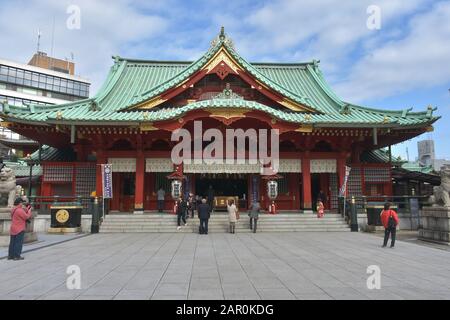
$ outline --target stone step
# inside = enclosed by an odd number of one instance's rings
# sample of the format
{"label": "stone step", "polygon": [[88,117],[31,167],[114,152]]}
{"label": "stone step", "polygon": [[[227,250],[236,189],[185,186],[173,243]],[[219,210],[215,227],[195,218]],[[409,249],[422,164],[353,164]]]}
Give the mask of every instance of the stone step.
{"label": "stone step", "polygon": [[[132,233],[137,232],[142,233],[146,232],[151,233],[197,233],[199,224],[198,218],[187,218],[188,226],[183,226],[181,230],[176,229],[177,216],[169,214],[144,214],[140,215],[126,214],[112,214],[105,217],[99,232],[106,233],[123,232]],[[320,219],[314,214],[279,214],[275,215],[261,214],[258,221],[258,232],[306,232],[310,231],[321,232],[337,232],[350,231],[349,227],[339,214],[329,214]],[[213,213],[209,221],[209,231],[213,233],[225,233],[229,231],[229,222],[227,213]],[[240,219],[236,225],[236,232],[245,233],[252,232],[249,228],[249,219],[244,211]]]}

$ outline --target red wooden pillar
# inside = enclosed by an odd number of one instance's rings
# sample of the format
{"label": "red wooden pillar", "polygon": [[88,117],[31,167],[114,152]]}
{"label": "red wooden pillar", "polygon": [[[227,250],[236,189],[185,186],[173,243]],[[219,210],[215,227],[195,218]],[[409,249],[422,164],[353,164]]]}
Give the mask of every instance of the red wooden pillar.
{"label": "red wooden pillar", "polygon": [[137,212],[143,212],[144,206],[143,207],[144,199],[144,188],[145,166],[145,159],[142,150],[137,151],[136,163],[135,194],[135,200],[134,211]]}
{"label": "red wooden pillar", "polygon": [[312,210],[312,204],[311,187],[311,183],[310,162],[310,158],[302,158],[301,160],[302,172],[302,176],[303,184],[302,182],[303,204],[303,209],[306,210]]}
{"label": "red wooden pillar", "polygon": [[106,155],[102,149],[98,149],[97,152],[96,156],[97,160],[96,175],[96,196],[102,196],[102,177],[101,164],[105,164],[107,161]]}

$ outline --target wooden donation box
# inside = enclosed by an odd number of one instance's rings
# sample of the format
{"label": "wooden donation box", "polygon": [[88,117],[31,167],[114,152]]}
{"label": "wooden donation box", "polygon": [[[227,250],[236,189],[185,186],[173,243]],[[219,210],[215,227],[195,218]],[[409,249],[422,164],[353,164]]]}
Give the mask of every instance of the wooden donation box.
{"label": "wooden donation box", "polygon": [[50,206],[51,222],[51,226],[48,231],[50,233],[75,233],[81,231],[81,214],[83,207],[78,204],[66,204],[59,204]]}
{"label": "wooden donation box", "polygon": [[238,207],[239,205],[239,198],[236,196],[217,196],[215,197],[214,198],[214,208],[217,210],[227,210],[227,205],[229,200],[234,200],[235,205]]}

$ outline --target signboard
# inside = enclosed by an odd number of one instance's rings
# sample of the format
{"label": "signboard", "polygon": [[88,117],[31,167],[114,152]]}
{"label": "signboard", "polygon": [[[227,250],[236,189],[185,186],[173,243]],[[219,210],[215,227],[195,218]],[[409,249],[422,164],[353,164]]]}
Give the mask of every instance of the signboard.
{"label": "signboard", "polygon": [[105,199],[109,199],[113,198],[112,177],[112,164],[103,164],[101,165],[102,177],[103,197]]}
{"label": "signboard", "polygon": [[345,173],[344,181],[343,184],[340,189],[339,193],[339,197],[345,197],[346,193],[348,178],[350,173],[351,167],[346,166]]}

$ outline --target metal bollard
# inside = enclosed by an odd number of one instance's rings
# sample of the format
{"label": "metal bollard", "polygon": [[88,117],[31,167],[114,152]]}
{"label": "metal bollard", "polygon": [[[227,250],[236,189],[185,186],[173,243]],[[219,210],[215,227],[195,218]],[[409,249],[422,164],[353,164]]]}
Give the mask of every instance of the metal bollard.
{"label": "metal bollard", "polygon": [[94,199],[92,215],[91,229],[91,233],[99,233],[99,204],[98,197],[95,197]]}
{"label": "metal bollard", "polygon": [[351,201],[351,231],[353,232],[357,232],[359,231],[357,217],[357,211],[355,198],[356,197],[352,196]]}

